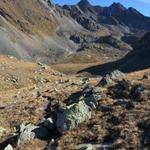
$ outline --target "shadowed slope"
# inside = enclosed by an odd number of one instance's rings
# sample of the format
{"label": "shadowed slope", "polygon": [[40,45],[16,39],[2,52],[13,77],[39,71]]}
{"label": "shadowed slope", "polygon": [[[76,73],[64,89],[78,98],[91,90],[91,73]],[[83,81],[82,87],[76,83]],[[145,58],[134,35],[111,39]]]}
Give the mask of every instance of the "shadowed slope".
{"label": "shadowed slope", "polygon": [[125,56],[124,58],[117,61],[108,63],[101,65],[95,66],[85,69],[79,72],[88,72],[94,75],[103,75],[116,69],[118,69],[124,72],[131,72],[140,70],[145,69],[150,67],[150,33],[147,33],[135,46],[134,50]]}

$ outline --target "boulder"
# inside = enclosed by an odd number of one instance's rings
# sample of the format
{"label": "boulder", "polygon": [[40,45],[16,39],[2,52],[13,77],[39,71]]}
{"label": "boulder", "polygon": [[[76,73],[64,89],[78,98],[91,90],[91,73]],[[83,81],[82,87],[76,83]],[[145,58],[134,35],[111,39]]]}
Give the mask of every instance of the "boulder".
{"label": "boulder", "polygon": [[103,77],[99,83],[99,86],[107,86],[111,85],[114,81],[119,81],[126,78],[126,74],[125,74],[122,72],[118,70],[115,70],[109,74],[105,74],[107,75]]}
{"label": "boulder", "polygon": [[73,129],[77,127],[78,127],[79,124],[85,121],[86,121],[91,118],[91,113],[88,106],[84,101],[79,101],[79,102],[74,104],[70,106],[63,112],[58,112],[57,117],[56,125],[58,130],[60,133],[64,133],[65,131]]}
{"label": "boulder", "polygon": [[125,78],[126,78],[126,74],[118,70],[114,70],[114,71],[110,73],[110,78],[113,80],[118,80],[116,81],[121,80]]}

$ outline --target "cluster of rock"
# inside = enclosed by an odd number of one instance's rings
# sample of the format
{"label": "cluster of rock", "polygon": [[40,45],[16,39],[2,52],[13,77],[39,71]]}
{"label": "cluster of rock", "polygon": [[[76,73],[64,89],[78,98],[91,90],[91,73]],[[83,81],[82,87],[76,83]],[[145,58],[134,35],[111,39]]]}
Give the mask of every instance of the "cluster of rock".
{"label": "cluster of rock", "polygon": [[133,99],[135,101],[139,101],[144,100],[147,94],[147,91],[146,91],[144,86],[141,84],[133,85],[133,83],[132,85],[130,81],[123,79],[125,80],[118,81],[117,85],[114,85],[116,86],[112,88],[111,92],[113,96],[113,97],[127,99]]}
{"label": "cluster of rock", "polygon": [[64,110],[57,113],[57,120],[56,125],[59,132],[63,133],[68,130],[76,128],[80,123],[87,121],[91,118],[91,113],[92,109],[96,109],[98,105],[98,103],[102,98],[102,92],[101,88],[97,87],[88,87],[84,89],[82,95],[79,99],[78,102],[69,106]]}
{"label": "cluster of rock", "polygon": [[122,80],[122,79],[126,78],[126,74],[125,74],[122,72],[118,70],[115,70],[109,74],[106,74],[102,79],[99,84],[99,86],[107,86],[111,84],[116,81]]}
{"label": "cluster of rock", "polygon": [[31,124],[21,124],[19,131],[18,139],[17,142],[17,146],[20,146],[26,143],[27,142],[32,140],[36,138],[41,139],[46,139],[49,137],[50,137],[52,131],[55,130],[62,134],[67,131],[70,130],[77,128],[81,123],[88,122],[89,119],[91,119],[91,116],[92,110],[97,109],[102,98],[102,90],[100,87],[88,86],[83,89],[82,94],[79,99],[76,100],[76,103],[74,103],[64,108],[59,107],[59,108],[57,111],[57,118],[54,122],[51,118],[46,119],[40,126]]}
{"label": "cluster of rock", "polygon": [[[140,103],[144,100],[146,100],[145,97],[147,93],[144,86],[140,84],[133,84],[126,79],[126,75],[118,70],[116,70],[108,74],[104,77],[97,86],[95,85],[91,85],[85,86],[81,92],[80,96],[73,101],[68,106],[62,107],[60,103],[58,103],[58,106],[55,111],[56,116],[54,117],[45,119],[40,125],[27,124],[23,124],[20,126],[17,144],[18,147],[22,146],[23,144],[36,138],[43,140],[49,139],[54,132],[60,135],[58,136],[64,135],[67,131],[76,129],[82,124],[87,124],[92,118],[92,114],[94,111],[103,113],[107,116],[108,111],[110,114],[110,116],[106,117],[108,122],[110,122],[115,125],[119,125],[121,121],[121,117],[110,113],[116,109],[120,108],[125,109],[134,109],[136,103]],[[94,148],[105,149],[103,148],[109,149],[113,148],[113,144],[94,144],[88,143],[86,144],[80,144],[75,148],[82,150],[82,149],[91,150]],[[149,135],[149,126],[150,124],[148,119],[144,124],[141,125],[145,134],[143,135],[145,144],[150,144]],[[105,101],[106,96],[104,91],[106,90],[106,85],[108,94],[112,97],[111,105],[106,103],[103,104],[103,101]],[[11,150],[13,149],[11,145],[8,145],[4,150]],[[80,86],[85,85],[86,81],[85,83]],[[109,135],[112,137],[114,135]],[[3,131],[2,128],[0,131]],[[121,132],[119,128],[119,132]]]}

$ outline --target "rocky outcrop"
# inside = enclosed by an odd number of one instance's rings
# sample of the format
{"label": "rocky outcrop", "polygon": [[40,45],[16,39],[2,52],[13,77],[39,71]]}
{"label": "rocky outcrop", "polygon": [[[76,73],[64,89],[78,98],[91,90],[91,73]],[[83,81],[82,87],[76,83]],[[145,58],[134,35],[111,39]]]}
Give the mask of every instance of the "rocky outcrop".
{"label": "rocky outcrop", "polygon": [[118,81],[123,79],[126,78],[126,74],[125,74],[122,72],[118,70],[116,70],[112,71],[110,74],[106,74],[101,80],[99,84],[99,86],[107,86],[112,84],[113,83],[115,82],[113,81]]}

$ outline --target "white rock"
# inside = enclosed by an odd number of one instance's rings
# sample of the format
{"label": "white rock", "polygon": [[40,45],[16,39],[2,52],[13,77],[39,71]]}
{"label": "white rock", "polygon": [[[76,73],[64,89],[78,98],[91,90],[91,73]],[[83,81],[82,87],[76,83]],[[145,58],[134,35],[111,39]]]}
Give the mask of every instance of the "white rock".
{"label": "white rock", "polygon": [[4,148],[4,150],[13,150],[13,147],[9,144],[8,143],[7,147]]}

